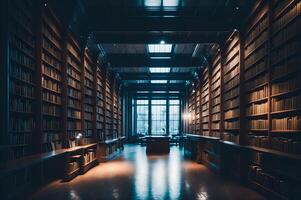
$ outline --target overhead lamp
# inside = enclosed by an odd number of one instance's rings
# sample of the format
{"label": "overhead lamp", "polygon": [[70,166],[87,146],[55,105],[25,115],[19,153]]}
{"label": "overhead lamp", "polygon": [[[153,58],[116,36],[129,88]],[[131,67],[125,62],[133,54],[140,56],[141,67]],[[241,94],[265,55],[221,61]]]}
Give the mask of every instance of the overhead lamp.
{"label": "overhead lamp", "polygon": [[165,44],[165,42],[166,41],[162,40],[161,39],[160,44]]}

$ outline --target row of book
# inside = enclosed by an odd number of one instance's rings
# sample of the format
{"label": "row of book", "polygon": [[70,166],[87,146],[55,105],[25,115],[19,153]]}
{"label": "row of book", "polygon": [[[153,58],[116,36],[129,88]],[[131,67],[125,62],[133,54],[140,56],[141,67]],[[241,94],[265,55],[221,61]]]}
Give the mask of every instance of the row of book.
{"label": "row of book", "polygon": [[34,59],[26,55],[20,51],[17,50],[17,49],[10,47],[10,57],[12,61],[16,62],[16,63],[26,67],[30,69],[34,70],[36,66],[36,64],[34,60]]}
{"label": "row of book", "polygon": [[42,59],[44,62],[46,64],[58,70],[61,70],[61,66],[62,66],[61,62],[53,58],[44,52],[42,52]]}
{"label": "row of book", "polygon": [[55,119],[43,118],[42,125],[43,131],[60,131],[60,130],[62,126],[62,121],[59,119]]}
{"label": "row of book", "polygon": [[229,130],[234,129],[239,129],[239,121],[224,121],[224,125],[225,129],[231,129]]}
{"label": "row of book", "polygon": [[63,60],[62,59],[62,54],[60,50],[61,49],[59,49],[47,40],[48,39],[43,38],[42,41],[42,46],[46,51],[52,55],[52,57],[53,57],[59,61]]}
{"label": "row of book", "polygon": [[229,72],[224,74],[223,78],[225,83],[227,82],[235,76],[239,75],[239,67],[236,67],[234,68],[230,71]]}
{"label": "row of book", "polygon": [[70,86],[78,90],[81,90],[81,85],[79,81],[69,78],[67,80],[68,86]]}
{"label": "row of book", "polygon": [[67,112],[67,116],[71,118],[73,118],[80,119],[81,117],[81,112],[76,110],[68,109]]}
{"label": "row of book", "polygon": [[[248,80],[265,71],[268,69],[267,60],[268,59],[264,59],[262,60],[256,64],[254,65],[245,72],[245,80]],[[261,53],[260,55],[262,55]]]}
{"label": "row of book", "polygon": [[237,98],[233,99],[231,99],[224,102],[224,105],[225,109],[229,109],[239,106],[239,99]]}
{"label": "row of book", "polygon": [[61,81],[61,76],[58,70],[57,69],[44,64],[42,64],[42,73],[58,81]]}
{"label": "row of book", "polygon": [[269,88],[266,86],[262,87],[264,88],[260,88],[260,89],[255,91],[248,94],[247,94],[246,98],[248,103],[251,102],[261,99],[268,97],[269,92]]}
{"label": "row of book", "polygon": [[10,103],[11,103],[11,111],[16,112],[22,112],[29,113],[33,112],[33,102],[27,99],[17,98],[13,98],[15,99],[12,99]]}
{"label": "row of book", "polygon": [[[300,29],[299,28],[301,24],[301,22],[300,18],[297,18],[294,22],[290,24],[283,29],[280,30],[282,31],[277,32],[277,34],[272,37],[272,40],[271,45],[272,43],[272,48],[276,48],[278,47],[288,40],[295,37],[300,33]],[[272,27],[274,29],[275,29],[276,23],[274,23]]]}
{"label": "row of book", "polygon": [[211,113],[215,113],[220,112],[221,108],[220,110],[221,107],[219,103],[218,105],[212,107]]}
{"label": "row of book", "polygon": [[43,87],[52,91],[55,91],[57,93],[61,93],[62,91],[61,86],[60,84],[49,79],[47,79],[43,77],[42,78],[42,87]]}
{"label": "row of book", "polygon": [[15,118],[11,118],[9,122],[10,124],[10,131],[13,132],[19,133],[26,132],[30,132],[34,131],[35,127],[36,127],[36,123],[35,123],[34,119],[30,118],[21,118],[13,117]]}
{"label": "row of book", "polygon": [[8,144],[13,145],[17,145],[15,146],[21,145],[19,146],[26,145],[30,144],[32,139],[32,135],[31,134],[27,134],[23,133],[25,134],[9,134],[8,137],[8,141],[7,139]]}
{"label": "row of book", "polygon": [[224,112],[224,118],[226,119],[235,118],[233,117],[238,117],[239,115],[239,111],[240,111],[237,107],[236,109],[230,110]]}
{"label": "row of book", "polygon": [[252,57],[259,47],[260,49],[262,45],[262,44],[267,42],[268,40],[268,32],[267,30],[265,31],[256,37],[252,42],[247,45],[249,46],[245,46],[245,58],[248,59],[248,57]]}
{"label": "row of book", "polygon": [[288,138],[279,137],[275,137],[261,136],[252,135],[252,133],[250,133],[247,138],[248,144],[248,145],[253,146],[259,147],[261,148],[272,149],[283,152],[288,153],[297,154],[301,155],[301,141]]}
{"label": "row of book", "polygon": [[268,73],[264,73],[264,74],[258,76],[254,79],[252,79],[246,82],[245,85],[246,91],[249,91],[254,89],[254,88],[268,83]]}
{"label": "row of book", "polygon": [[237,76],[232,79],[230,80],[232,81],[227,82],[224,86],[224,91],[227,91],[233,88],[234,87],[239,85],[240,81],[240,77],[238,76]]}
{"label": "row of book", "polygon": [[247,128],[250,130],[263,130],[268,129],[268,120],[266,119],[258,119],[256,120],[248,120],[247,124]]}
{"label": "row of book", "polygon": [[224,94],[224,99],[226,100],[237,97],[238,95],[239,97],[239,87],[234,87],[236,88],[232,89]]}
{"label": "row of book", "polygon": [[[268,51],[268,45],[266,44],[264,45],[259,49],[255,51],[252,55],[253,56],[248,57],[244,62],[245,66],[245,69],[247,69],[251,67],[259,65],[258,62],[260,62],[260,60],[261,60],[267,55]],[[262,60],[261,62],[263,62]],[[265,63],[264,65],[266,65]]]}
{"label": "row of book", "polygon": [[276,95],[278,94],[290,92],[295,90],[300,89],[300,76],[295,76],[290,79],[285,81],[279,82],[272,84],[271,91],[272,95]]}
{"label": "row of book", "polygon": [[299,56],[295,57],[293,57],[289,58],[283,62],[279,63],[279,64],[274,66],[271,71],[271,76],[273,80],[277,79],[292,73],[298,72],[300,69],[299,64],[300,66],[301,61],[301,57]]}
{"label": "row of book", "polygon": [[72,97],[78,100],[81,100],[82,99],[81,94],[81,92],[72,88],[68,87],[67,90],[67,92],[68,96]]}
{"label": "row of book", "polygon": [[296,96],[280,99],[282,98],[272,98],[271,101],[271,108],[272,112],[282,111],[289,110],[296,110],[301,108],[301,96],[299,95],[300,96]]}
{"label": "row of book", "polygon": [[61,112],[61,109],[57,106],[55,105],[43,104],[42,109],[42,113],[45,114],[55,116],[60,116]]}
{"label": "row of book", "polygon": [[246,114],[249,116],[253,115],[264,114],[268,112],[268,103],[266,102],[262,103],[254,104],[256,103],[254,103],[247,107],[246,110]]}
{"label": "row of book", "polygon": [[[251,43],[254,39],[255,38],[266,29],[267,29],[268,25],[268,18],[266,12],[266,10],[262,10],[263,13],[259,13],[257,17],[251,19],[253,20],[253,21],[252,25],[250,25],[254,28],[253,29],[249,31],[245,37],[245,44],[247,45]],[[253,25],[255,24],[256,22],[256,25],[254,26],[252,26]]]}
{"label": "row of book", "polygon": [[281,130],[300,130],[301,132],[301,116],[294,116],[292,117],[288,117],[277,119],[272,119],[272,130],[276,130],[274,131]]}
{"label": "row of book", "polygon": [[56,104],[61,104],[61,96],[58,95],[47,91],[45,91],[42,93],[42,97],[43,101],[44,101]]}
{"label": "row of book", "polygon": [[[279,18],[275,21],[274,20],[272,28],[273,26],[272,32],[279,32],[277,31],[282,30],[285,25],[293,19],[297,17],[301,12],[301,7],[300,2],[296,3],[295,4],[295,5],[289,9]],[[277,14],[277,12],[274,13]],[[274,17],[275,19],[275,16]]]}
{"label": "row of book", "polygon": [[73,78],[79,81],[81,81],[81,77],[79,73],[77,71],[70,67],[68,67],[67,70],[67,74]]}
{"label": "row of book", "polygon": [[300,53],[301,45],[301,39],[298,38],[298,40],[290,41],[286,42],[284,46],[274,49],[271,53],[271,57],[274,59],[271,59],[271,64],[272,66],[275,65],[291,56],[298,54],[299,51]]}

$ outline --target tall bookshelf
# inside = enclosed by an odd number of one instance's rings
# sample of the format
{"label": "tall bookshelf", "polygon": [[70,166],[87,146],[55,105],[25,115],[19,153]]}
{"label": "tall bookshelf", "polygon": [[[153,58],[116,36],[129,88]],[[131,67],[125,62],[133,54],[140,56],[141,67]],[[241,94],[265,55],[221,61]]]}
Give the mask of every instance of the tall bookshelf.
{"label": "tall bookshelf", "polygon": [[301,11],[301,1],[278,1],[274,0],[271,4],[271,22],[270,26],[271,31],[270,60],[270,122],[269,126],[270,136],[270,143],[269,147],[278,150],[291,153],[301,154],[301,150],[297,148],[300,144],[301,124],[301,90],[300,81],[301,75],[300,71],[301,57],[300,59],[301,42],[300,35],[301,31],[300,27],[301,23],[300,15]]}
{"label": "tall bookshelf", "polygon": [[201,97],[201,117],[202,121],[201,122],[202,130],[202,134],[205,136],[210,136],[209,125],[209,103],[209,84],[210,86],[209,79],[209,71],[208,67],[206,67],[203,72],[202,78]]}
{"label": "tall bookshelf", "polygon": [[62,147],[61,139],[62,135],[62,91],[62,82],[63,58],[62,43],[63,45],[62,36],[62,27],[58,19],[57,19],[50,6],[44,7],[43,5],[42,9],[41,32],[41,50],[40,54],[41,58],[41,82],[40,80],[41,88],[41,110],[41,114],[42,120],[40,129],[42,133],[41,141],[42,145],[42,151],[46,151],[63,148]]}
{"label": "tall bookshelf", "polygon": [[113,113],[113,101],[112,88],[113,90],[111,83],[112,78],[110,73],[108,72],[107,71],[105,82],[105,124],[105,135],[106,139],[113,139],[114,137],[112,133]]}
{"label": "tall bookshelf", "polygon": [[112,131],[114,135],[117,135],[114,137],[119,137],[118,130],[118,84],[116,84],[116,80],[114,80],[113,88],[114,87],[112,94],[113,99],[112,102],[113,100],[112,110],[113,115],[112,118],[113,116],[112,125]]}
{"label": "tall bookshelf", "polygon": [[201,85],[199,82],[196,87],[195,102],[195,134],[199,135],[200,133],[201,135],[201,127],[202,129],[201,122],[201,104],[200,100],[201,96]]}
{"label": "tall bookshelf", "polygon": [[122,111],[123,111],[122,93],[121,88],[122,90],[121,84],[118,89],[118,132],[120,137],[123,137],[124,135],[123,130],[122,132],[123,122],[122,115],[123,115]]}
{"label": "tall bookshelf", "polygon": [[224,111],[223,109],[224,121],[224,131],[222,139],[234,142],[239,143],[240,123],[239,109],[240,107],[240,101],[239,96],[240,88],[240,42],[239,33],[235,30],[230,36],[226,42],[225,61],[223,68],[223,85],[224,83],[223,92],[223,105]]}
{"label": "tall bookshelf", "polygon": [[190,134],[194,134],[195,132],[195,112],[196,114],[195,107],[195,92],[196,94],[194,87],[194,85],[193,85],[190,92],[189,93],[188,111],[188,113],[189,113],[187,117],[188,119],[188,130]]}
{"label": "tall bookshelf", "polygon": [[68,140],[74,141],[77,136],[81,133],[82,134],[83,127],[82,126],[82,119],[83,115],[82,111],[83,101],[82,75],[83,71],[82,58],[82,51],[78,42],[70,32],[67,38],[67,56],[66,54],[67,64],[66,68],[67,72],[67,129],[67,136]]}
{"label": "tall bookshelf", "polygon": [[84,135],[86,138],[90,138],[94,137],[94,127],[93,128],[95,110],[94,109],[95,101],[93,97],[95,88],[94,72],[95,64],[92,57],[88,51],[89,50],[85,50],[84,65],[84,116]]}
{"label": "tall bookshelf", "polygon": [[35,57],[36,53],[36,44],[35,19],[33,14],[34,6],[33,2],[29,1],[23,1],[21,2],[14,0],[9,1],[9,8],[10,12],[9,19],[10,22],[9,27],[9,72],[10,86],[9,97],[10,101],[9,110],[9,132],[7,141],[8,147],[7,159],[10,160],[29,155],[33,152],[32,145],[36,131],[35,105],[36,99],[36,87],[37,65]]}
{"label": "tall bookshelf", "polygon": [[268,25],[269,21],[268,10],[268,3],[262,2],[255,8],[257,8],[249,17],[247,28],[244,36],[245,40],[244,49],[244,68],[245,90],[246,102],[245,109],[247,132],[247,144],[253,144],[256,140],[260,140],[264,143],[268,143],[269,119],[268,111],[269,113],[269,97],[268,99],[269,91],[269,67],[268,60],[269,52],[268,54],[269,42],[269,30]]}
{"label": "tall bookshelf", "polygon": [[215,137],[220,138],[221,134],[221,54],[220,50],[218,50],[212,59],[212,69],[210,81],[211,87],[211,94],[210,99],[211,105],[210,103],[211,109],[210,108],[211,121],[211,125],[210,123],[211,129],[211,136]]}
{"label": "tall bookshelf", "polygon": [[105,134],[104,130],[105,124],[105,115],[104,117],[105,112],[104,93],[105,89],[104,88],[104,74],[99,64],[97,64],[97,68],[96,72],[97,76],[96,84],[97,82],[96,88],[97,86],[97,93],[96,108],[97,106],[96,113],[97,117],[96,118],[97,136],[99,141],[104,141],[105,139]]}

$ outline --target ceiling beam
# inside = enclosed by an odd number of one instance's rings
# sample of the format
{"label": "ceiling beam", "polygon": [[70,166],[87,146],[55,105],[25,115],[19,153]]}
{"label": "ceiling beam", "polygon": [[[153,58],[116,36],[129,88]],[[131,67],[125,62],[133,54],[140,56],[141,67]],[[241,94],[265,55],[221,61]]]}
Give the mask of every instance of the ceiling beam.
{"label": "ceiling beam", "polygon": [[181,55],[177,54],[173,56],[169,59],[162,58],[156,59],[151,59],[148,55],[142,54],[108,54],[107,56],[108,60],[110,63],[110,67],[114,68],[123,67],[176,67],[201,67],[204,61],[202,57],[192,58],[191,55],[187,55],[183,54]]}
{"label": "ceiling beam", "polygon": [[143,83],[135,84],[128,84],[125,88],[131,91],[184,91],[185,89],[185,84],[160,84]]}
{"label": "ceiling beam", "polygon": [[122,80],[192,80],[193,78],[193,77],[192,73],[182,73],[178,72],[164,73],[148,73],[150,72],[142,73],[144,72],[138,73],[125,72],[123,73],[119,73],[119,74]]}
{"label": "ceiling beam", "polygon": [[117,32],[94,32],[93,43],[100,44],[110,43],[129,44],[133,43],[138,44],[143,44],[160,43],[163,39],[167,43],[173,44],[182,43],[219,43],[228,32],[170,32],[121,32],[123,33]]}
{"label": "ceiling beam", "polygon": [[113,31],[117,32],[130,31],[229,31],[233,30],[236,26],[235,21],[228,17],[228,18],[221,17],[213,19],[211,18],[189,17],[164,17],[160,16],[148,17],[139,17],[127,18],[115,17],[103,18],[99,16],[95,16],[94,19],[104,19],[107,21],[98,20],[94,20],[90,22],[89,31],[96,32],[109,32]]}

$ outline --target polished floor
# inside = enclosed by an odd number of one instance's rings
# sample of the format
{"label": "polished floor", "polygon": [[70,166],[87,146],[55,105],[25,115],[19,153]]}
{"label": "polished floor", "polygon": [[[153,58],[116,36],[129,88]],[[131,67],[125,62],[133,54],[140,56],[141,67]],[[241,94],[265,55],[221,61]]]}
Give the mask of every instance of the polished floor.
{"label": "polished floor", "polygon": [[167,200],[171,199],[204,200],[264,200],[262,196],[252,190],[242,187],[237,184],[224,180],[210,171],[202,165],[191,161],[185,161],[183,157],[183,152],[177,147],[172,147],[169,155],[161,156],[146,156],[145,152],[145,148],[137,145],[127,145],[120,158],[106,163],[102,163],[89,171],[84,175],[79,176],[67,183],[63,183],[59,181],[54,182],[46,186],[34,194],[30,199],[39,200],[57,200],[61,199],[68,200],[125,200]]}

